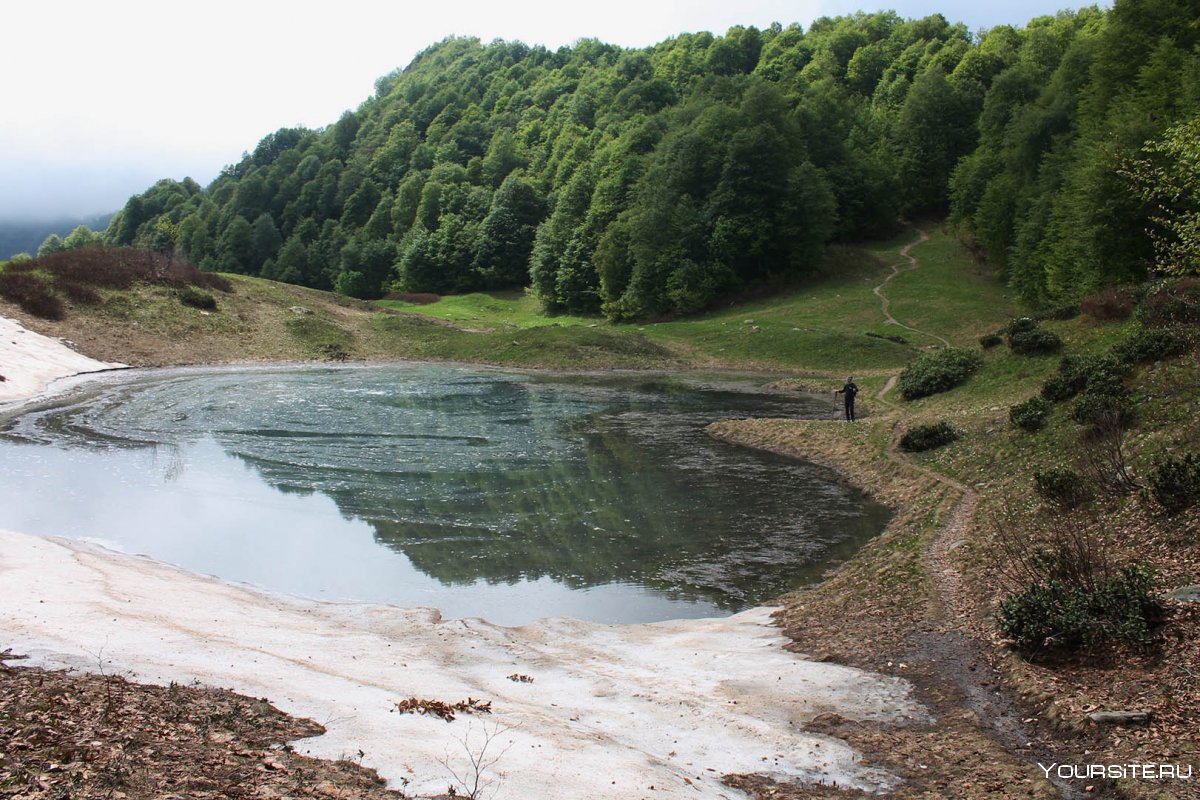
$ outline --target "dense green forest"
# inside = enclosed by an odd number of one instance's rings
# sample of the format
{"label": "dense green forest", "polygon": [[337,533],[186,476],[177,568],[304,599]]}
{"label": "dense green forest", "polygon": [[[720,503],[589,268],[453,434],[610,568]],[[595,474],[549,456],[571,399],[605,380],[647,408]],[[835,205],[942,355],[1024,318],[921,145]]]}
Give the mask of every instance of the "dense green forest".
{"label": "dense green forest", "polygon": [[1040,305],[1070,299],[1100,285],[1143,278],[1156,265],[1194,269],[1197,207],[1194,119],[1200,109],[1200,33],[1193,0],[1118,0],[1110,11],[1087,8],[975,34],[938,16],[907,21],[890,12],[819,19],[810,26],[733,27],[723,35],[684,34],[638,51],[586,39],[560,50],[452,37],[420,53],[408,67],[378,79],[373,96],[324,130],[282,129],[267,136],[208,186],[165,180],[129,200],[106,231],[108,243],[177,251],[206,269],[251,274],[371,298],[392,291],[447,293],[529,286],[548,311],[599,312],[617,320],[697,311],[729,293],[763,281],[806,275],[819,268],[826,243],[885,234],[901,215],[946,214],[1006,275],[1025,301]]}

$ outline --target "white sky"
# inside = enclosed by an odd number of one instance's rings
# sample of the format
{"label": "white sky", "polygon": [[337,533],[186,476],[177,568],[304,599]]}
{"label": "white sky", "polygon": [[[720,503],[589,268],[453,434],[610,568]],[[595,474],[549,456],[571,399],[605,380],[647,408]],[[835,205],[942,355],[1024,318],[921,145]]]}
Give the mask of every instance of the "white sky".
{"label": "white sky", "polygon": [[192,176],[204,185],[268,133],[285,126],[323,127],[371,95],[376,78],[408,63],[417,51],[451,34],[510,39],[556,47],[586,36],[626,46],[645,46],[684,31],[710,30],[718,34],[734,24],[809,23],[819,16],[892,8],[906,18],[938,12],[975,30],[1005,23],[1020,25],[1039,15],[1090,4],[1071,0],[895,0],[885,4],[866,0],[745,0],[554,2],[547,0],[437,0],[411,4],[385,0],[347,0],[317,4],[304,0],[216,0],[186,4],[173,0],[4,0],[0,12],[4,42],[0,65],[0,220],[98,213],[114,210],[159,178]]}

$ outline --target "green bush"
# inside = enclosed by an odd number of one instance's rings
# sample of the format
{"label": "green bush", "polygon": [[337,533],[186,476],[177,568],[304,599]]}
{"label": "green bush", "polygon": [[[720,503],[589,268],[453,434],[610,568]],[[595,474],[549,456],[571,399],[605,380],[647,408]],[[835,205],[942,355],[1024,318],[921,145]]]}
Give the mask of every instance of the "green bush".
{"label": "green bush", "polygon": [[1045,502],[1061,509],[1069,509],[1078,507],[1090,499],[1091,493],[1082,476],[1073,470],[1064,468],[1052,468],[1047,470],[1034,472],[1034,488],[1037,495]]}
{"label": "green bush", "polygon": [[959,435],[949,423],[941,422],[936,424],[916,426],[905,433],[899,441],[900,448],[908,452],[923,452],[944,446],[958,439]]}
{"label": "green bush", "polygon": [[1084,390],[1092,376],[1101,373],[1118,376],[1123,378],[1129,375],[1129,366],[1107,356],[1090,356],[1068,355],[1061,359],[1057,373],[1049,378],[1042,387],[1041,396],[1051,402],[1062,402],[1075,396]]}
{"label": "green bush", "polygon": [[1123,363],[1130,365],[1157,361],[1182,355],[1189,350],[1190,344],[1187,337],[1182,332],[1160,329],[1143,329],[1113,347],[1113,355]]}
{"label": "green bush", "polygon": [[1139,565],[1131,565],[1121,569],[1118,575],[1093,581],[1074,581],[1054,578],[1032,582],[1020,591],[1005,598],[1000,604],[998,623],[1000,631],[1024,650],[1094,648],[1114,641],[1132,645],[1143,645],[1152,641],[1152,628],[1161,619],[1162,607],[1154,595],[1154,580],[1151,571]]}
{"label": "green bush", "polygon": [[205,310],[216,310],[217,306],[217,302],[215,298],[211,293],[200,290],[190,286],[184,286],[177,289],[176,294],[180,302],[184,305],[195,308]]}
{"label": "green bush", "polygon": [[1039,328],[1013,333],[1009,338],[1009,345],[1013,352],[1026,355],[1051,353],[1060,350],[1063,344],[1061,338],[1053,332]]}
{"label": "green bush", "polygon": [[1003,344],[1004,341],[1001,335],[994,333],[984,335],[979,338],[979,342],[982,348],[986,350]]}
{"label": "green bush", "polygon": [[1124,385],[1127,368],[1109,359],[1098,359],[1092,362],[1093,366],[1086,374],[1083,391],[1072,404],[1070,414],[1072,419],[1079,424],[1099,426],[1115,420],[1121,428],[1128,428],[1133,422],[1134,414],[1129,391]]}
{"label": "green bush", "polygon": [[1031,331],[1038,327],[1038,321],[1031,317],[1019,317],[1011,320],[1004,328],[1004,333],[1010,337],[1016,334]]}
{"label": "green bush", "polygon": [[1085,392],[1076,399],[1071,407],[1070,416],[1076,422],[1082,425],[1099,426],[1113,420],[1122,428],[1129,428],[1134,422],[1134,409],[1127,395]]}
{"label": "green bush", "polygon": [[1043,427],[1051,405],[1040,396],[1035,396],[1010,408],[1010,421],[1016,426],[1026,431],[1033,432]]}
{"label": "green bush", "polygon": [[1050,320],[1056,320],[1060,321],[1074,319],[1080,315],[1081,309],[1079,304],[1067,304],[1059,306],[1046,307],[1039,310],[1033,317],[1039,321]]}
{"label": "green bush", "polygon": [[899,383],[903,399],[911,400],[947,391],[963,383],[983,365],[982,356],[976,351],[959,348],[947,348],[921,355],[902,372]]}
{"label": "green bush", "polygon": [[1149,486],[1152,497],[1170,514],[1177,514],[1200,502],[1200,455],[1190,453],[1182,457],[1167,455],[1155,459],[1153,470],[1149,478]]}

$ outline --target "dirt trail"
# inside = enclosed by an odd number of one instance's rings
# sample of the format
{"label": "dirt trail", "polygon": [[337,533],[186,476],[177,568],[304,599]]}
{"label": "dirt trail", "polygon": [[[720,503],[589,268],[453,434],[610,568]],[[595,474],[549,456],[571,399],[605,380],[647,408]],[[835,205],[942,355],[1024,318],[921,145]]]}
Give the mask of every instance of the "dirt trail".
{"label": "dirt trail", "polygon": [[918,259],[910,254],[911,249],[917,245],[923,243],[929,239],[927,232],[922,229],[917,229],[918,237],[915,241],[909,243],[899,250],[899,255],[909,263],[905,269],[898,263],[890,265],[891,273],[884,281],[872,290],[875,295],[880,298],[882,312],[887,322],[912,332],[938,340],[947,347],[951,346],[950,342],[939,335],[925,331],[906,325],[895,318],[890,312],[890,300],[884,292],[885,288],[900,274],[917,268],[919,264]]}
{"label": "dirt trail", "polygon": [[[989,649],[968,631],[964,616],[955,609],[968,609],[971,604],[961,574],[953,565],[951,554],[957,543],[965,540],[979,500],[979,494],[974,488],[915,462],[899,450],[899,441],[910,415],[904,407],[888,400],[887,396],[897,384],[899,376],[894,375],[875,397],[897,414],[886,456],[890,462],[929,478],[957,493],[959,498],[949,517],[926,547],[922,557],[931,582],[927,611],[928,627],[910,637],[911,651],[904,656],[911,662],[929,662],[937,665],[937,673],[952,682],[964,705],[976,715],[981,729],[985,730],[1010,754],[1034,761],[1051,764],[1055,759],[1047,743],[1037,741],[1034,732],[1021,720],[1025,715],[1013,697],[996,688],[1002,684],[989,656]],[[889,312],[890,302],[884,291],[890,281],[903,271],[893,264],[891,275],[872,291],[880,298],[884,315],[891,323],[950,345],[944,337],[899,323]],[[926,231],[918,230],[918,239],[900,249],[899,254],[910,262],[909,270],[918,268],[919,260],[910,254],[911,248],[929,239]],[[1062,779],[1052,779],[1061,796],[1072,799],[1088,796]]]}

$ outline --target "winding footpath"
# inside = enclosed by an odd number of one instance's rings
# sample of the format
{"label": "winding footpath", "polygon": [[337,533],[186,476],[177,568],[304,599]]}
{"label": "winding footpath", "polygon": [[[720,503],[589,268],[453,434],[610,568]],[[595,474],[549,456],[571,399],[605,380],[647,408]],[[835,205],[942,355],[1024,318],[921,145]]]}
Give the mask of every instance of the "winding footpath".
{"label": "winding footpath", "polygon": [[[910,326],[900,322],[890,312],[891,301],[884,291],[891,282],[902,273],[916,269],[919,263],[917,258],[911,255],[911,249],[916,246],[929,240],[928,233],[922,229],[917,229],[918,238],[902,247],[899,251],[899,255],[909,263],[905,269],[898,263],[890,265],[891,273],[882,283],[873,288],[872,292],[880,299],[881,310],[888,324],[894,325],[914,333],[929,337],[937,340],[947,347],[951,346],[950,342],[939,335]],[[895,383],[894,378],[877,397],[881,400],[884,392],[888,391]]]}
{"label": "winding footpath", "polygon": [[[1040,762],[1053,763],[1054,755],[1045,744],[1034,741],[1032,733],[1022,721],[1024,714],[1013,697],[994,688],[996,681],[986,647],[967,630],[966,615],[955,611],[971,607],[961,572],[953,565],[951,554],[957,543],[964,542],[979,502],[979,493],[972,487],[914,461],[900,452],[899,443],[911,415],[904,407],[886,398],[900,381],[897,374],[890,377],[875,398],[897,414],[886,455],[887,460],[903,469],[911,470],[955,492],[958,498],[949,517],[925,548],[923,558],[931,584],[927,609],[928,628],[914,635],[908,660],[929,660],[939,664],[940,672],[953,683],[966,707],[976,715],[980,725],[1009,753]],[[898,254],[909,262],[906,270],[893,263],[891,274],[872,292],[880,298],[882,312],[888,322],[915,333],[936,339],[949,348],[951,343],[939,335],[903,324],[892,316],[886,288],[900,273],[918,269],[920,260],[910,253],[913,247],[930,239],[926,231],[918,229],[918,238],[900,249]],[[1062,779],[1051,778],[1061,797],[1072,800],[1088,796]]]}

